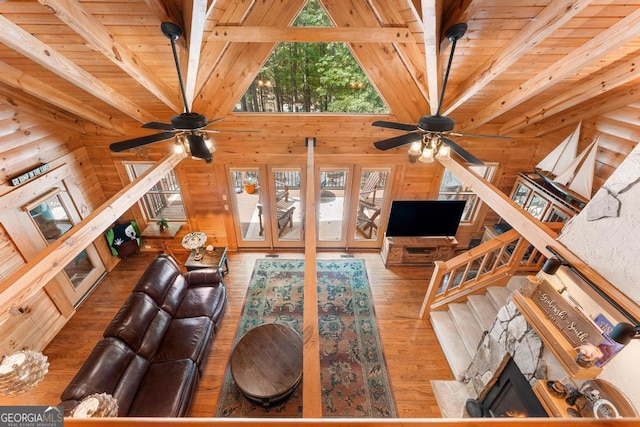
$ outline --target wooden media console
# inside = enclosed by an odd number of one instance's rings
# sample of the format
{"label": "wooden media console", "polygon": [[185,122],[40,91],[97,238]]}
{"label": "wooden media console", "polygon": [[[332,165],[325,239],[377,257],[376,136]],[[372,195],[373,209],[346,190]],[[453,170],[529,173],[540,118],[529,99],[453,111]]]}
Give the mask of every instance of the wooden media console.
{"label": "wooden media console", "polygon": [[442,261],[446,261],[454,255],[454,251],[458,244],[457,240],[453,237],[385,237],[381,251],[381,255],[385,266],[402,265],[426,265],[433,264],[435,260]]}

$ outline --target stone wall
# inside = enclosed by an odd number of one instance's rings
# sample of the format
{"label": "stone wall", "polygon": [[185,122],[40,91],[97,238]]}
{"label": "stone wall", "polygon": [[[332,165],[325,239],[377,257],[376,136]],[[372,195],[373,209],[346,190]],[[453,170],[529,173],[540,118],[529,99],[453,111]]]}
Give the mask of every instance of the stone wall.
{"label": "stone wall", "polygon": [[539,379],[547,379],[547,364],[543,356],[543,344],[540,338],[527,322],[511,300],[498,311],[496,320],[482,341],[474,358],[465,375],[465,382],[469,382],[477,396],[483,391],[501,365],[506,354],[510,354],[525,377],[532,385]]}

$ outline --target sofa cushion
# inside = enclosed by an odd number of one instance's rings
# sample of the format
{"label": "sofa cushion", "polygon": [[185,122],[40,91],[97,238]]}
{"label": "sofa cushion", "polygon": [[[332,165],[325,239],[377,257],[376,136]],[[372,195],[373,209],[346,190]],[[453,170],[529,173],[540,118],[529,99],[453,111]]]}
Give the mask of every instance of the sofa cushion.
{"label": "sofa cushion", "polygon": [[125,341],[135,352],[139,351],[148,328],[157,316],[160,307],[146,294],[138,292],[133,292],[127,299],[105,331],[103,335],[106,337],[117,337]]}
{"label": "sofa cushion", "polygon": [[190,287],[201,286],[209,286],[215,284],[223,283],[222,276],[221,272],[218,267],[213,267],[211,268],[204,268],[190,271],[184,274],[184,276]]}
{"label": "sofa cushion", "polygon": [[[91,394],[103,392],[113,394],[123,375],[126,373],[130,363],[136,356],[135,352],[124,342],[115,338],[105,338],[96,345],[83,365],[63,392],[60,398],[64,401],[69,400],[79,400]],[[137,387],[137,384],[132,384],[131,387]]]}
{"label": "sofa cushion", "polygon": [[147,268],[132,291],[137,292],[142,292],[147,294],[155,301],[158,306],[162,306],[165,296],[173,284],[175,278],[182,275],[182,273],[176,262],[169,255],[163,254],[155,258]]}
{"label": "sofa cushion", "polygon": [[138,355],[134,357],[126,368],[112,395],[118,400],[118,416],[127,416],[130,407],[138,392],[139,387],[143,380],[151,364],[148,359]]}
{"label": "sofa cushion", "polygon": [[173,319],[165,334],[161,345],[157,352],[153,361],[154,363],[161,362],[178,360],[187,358],[192,360],[199,366],[201,366],[209,348],[214,333],[212,321],[207,316],[193,318]]}
{"label": "sofa cushion", "polygon": [[203,316],[209,317],[216,323],[221,315],[225,304],[226,294],[224,286],[218,285],[211,285],[192,288],[188,289],[177,311],[174,316],[176,318],[183,318]]}
{"label": "sofa cushion", "polygon": [[144,417],[176,417],[188,415],[189,407],[199,379],[198,369],[193,361],[189,359],[178,360],[152,364],[146,373],[145,377],[140,386],[137,394],[128,412],[127,416]]}
{"label": "sofa cushion", "polygon": [[178,275],[180,276],[176,276],[171,284],[168,288],[164,298],[161,304],[161,308],[169,313],[173,316],[176,312],[182,301],[187,291],[188,285],[185,279],[182,275]]}

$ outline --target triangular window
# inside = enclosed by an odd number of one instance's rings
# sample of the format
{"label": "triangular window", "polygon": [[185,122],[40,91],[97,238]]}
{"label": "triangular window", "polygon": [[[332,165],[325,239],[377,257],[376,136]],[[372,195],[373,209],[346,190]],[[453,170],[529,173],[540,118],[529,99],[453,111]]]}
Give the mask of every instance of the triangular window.
{"label": "triangular window", "polygon": [[[233,110],[239,112],[277,112],[316,113],[320,112],[382,114],[390,111],[355,59],[346,44],[342,42],[325,43],[321,42],[308,43],[294,42],[284,42],[277,45],[251,85]],[[292,26],[319,27],[333,27],[332,23],[317,0],[309,0],[294,22]]]}

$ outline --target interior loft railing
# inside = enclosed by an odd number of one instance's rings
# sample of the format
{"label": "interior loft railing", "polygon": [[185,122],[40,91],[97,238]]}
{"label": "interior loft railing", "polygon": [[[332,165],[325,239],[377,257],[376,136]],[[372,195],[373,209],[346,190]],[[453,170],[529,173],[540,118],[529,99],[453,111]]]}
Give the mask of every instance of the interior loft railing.
{"label": "interior loft railing", "polygon": [[[546,258],[520,234],[516,230],[512,229],[445,262],[436,261],[435,266],[421,310],[420,315],[423,319],[428,310],[445,310],[448,304],[464,300],[467,296],[481,291],[491,285],[504,285],[509,277],[518,274],[534,273],[540,270]],[[550,228],[558,230],[563,224],[556,223],[550,224]]]}

